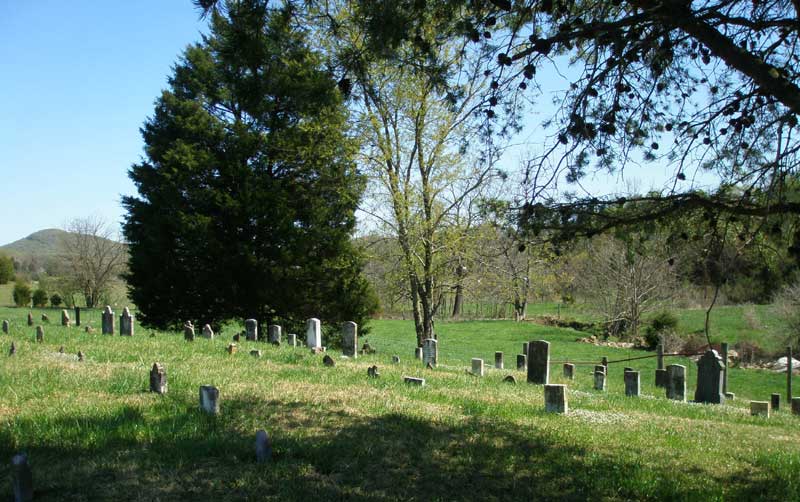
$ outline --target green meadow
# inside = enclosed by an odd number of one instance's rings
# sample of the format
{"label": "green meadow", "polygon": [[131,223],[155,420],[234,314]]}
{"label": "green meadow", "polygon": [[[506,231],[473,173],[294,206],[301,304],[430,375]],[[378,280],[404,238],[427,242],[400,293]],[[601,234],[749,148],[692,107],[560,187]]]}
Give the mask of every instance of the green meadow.
{"label": "green meadow", "polygon": [[[330,368],[307,349],[240,341],[238,354],[229,355],[225,350],[239,326],[228,326],[213,340],[184,341],[181,334],[147,330],[137,325],[135,337],[99,335],[99,310],[83,311],[81,324],[95,327],[93,334],[59,325],[58,309],[33,310],[37,326],[42,312],[48,312],[44,343],[35,344],[34,329],[25,324],[27,309],[0,308],[0,319],[11,320],[10,334],[0,336],[0,471],[2,498],[10,496],[10,457],[18,451],[28,452],[38,500],[292,500],[312,497],[322,500],[588,500],[800,500],[800,416],[792,416],[785,400],[786,374],[731,368],[728,387],[738,397],[720,406],[669,401],[654,383],[655,358],[623,361],[652,353],[595,346],[574,341],[585,334],[573,330],[507,321],[438,322],[439,367],[427,371],[413,356],[415,338],[410,321],[373,321],[367,340],[377,353],[346,360],[331,348],[337,366]],[[545,414],[542,386],[529,384],[514,363],[524,341],[542,339],[551,342],[551,382],[568,384],[569,414]],[[197,406],[200,385],[219,387],[221,414],[207,417]],[[769,400],[770,393],[781,393],[782,407],[768,418],[749,415],[749,400]],[[168,394],[148,393],[148,373],[154,361],[163,364],[168,374]],[[264,465],[255,462],[254,439],[257,429],[266,429],[272,442],[273,459]],[[593,391],[591,369],[604,356],[611,360],[607,392]],[[642,398],[624,396],[623,366],[641,371]],[[693,398],[697,367],[689,358],[669,357],[666,362],[687,365],[687,396]],[[482,378],[467,374],[471,357],[483,358],[488,369]],[[574,381],[562,377],[561,361],[577,362]],[[495,351],[504,351],[506,370],[492,369]],[[402,383],[405,375],[426,378],[424,388]],[[380,378],[367,378],[367,367],[378,365]],[[502,382],[508,374],[516,376],[517,385]],[[74,356],[80,349],[86,356],[82,363]],[[400,364],[391,364],[392,354],[401,356]],[[12,340],[18,352],[7,356]],[[260,359],[248,354],[261,349]]]}

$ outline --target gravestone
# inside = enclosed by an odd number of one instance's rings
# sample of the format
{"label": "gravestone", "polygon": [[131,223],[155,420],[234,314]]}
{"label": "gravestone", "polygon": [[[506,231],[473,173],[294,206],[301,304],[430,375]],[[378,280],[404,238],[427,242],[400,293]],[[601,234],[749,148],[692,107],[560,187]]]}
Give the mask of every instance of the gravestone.
{"label": "gravestone", "polygon": [[9,356],[13,356],[16,352],[16,347],[14,342],[12,341],[9,351]]}
{"label": "gravestone", "polygon": [[238,352],[238,347],[236,343],[230,343],[226,349],[229,355],[232,355]]}
{"label": "gravestone", "polygon": [[772,393],[771,395],[771,399],[770,403],[772,411],[776,411],[780,409],[780,394],[778,393]]}
{"label": "gravestone", "polygon": [[634,368],[628,367],[624,367],[623,372],[635,371],[632,369]]}
{"label": "gravestone", "polygon": [[69,327],[70,325],[70,318],[68,313],[66,309],[63,309],[61,313],[61,325],[64,326]]}
{"label": "gravestone", "polygon": [[471,374],[478,376],[484,376],[484,363],[483,359],[477,358],[471,358]]}
{"label": "gravestone", "polygon": [[44,335],[44,331],[42,326],[37,326],[36,331],[36,342],[41,343],[43,342]]}
{"label": "gravestone", "polygon": [[668,383],[667,370],[665,369],[655,369],[655,387],[666,388]]}
{"label": "gravestone", "polygon": [[28,327],[29,326],[33,326],[34,322],[34,321],[32,313],[28,313],[27,320]]}
{"label": "gravestone", "polygon": [[605,373],[607,369],[606,366],[602,365],[596,365],[594,366],[594,370],[595,372],[599,371]]}
{"label": "gravestone", "polygon": [[770,403],[767,401],[750,401],[750,410],[751,416],[763,416],[769,419],[770,415]]}
{"label": "gravestone", "polygon": [[262,355],[261,350],[260,350],[255,349],[250,351],[250,355],[256,358],[260,358]]}
{"label": "gravestone", "polygon": [[79,362],[83,362],[85,357],[84,353],[81,351],[80,350],[77,354],[77,358]]}
{"label": "gravestone", "polygon": [[161,394],[167,393],[167,377],[166,372],[162,365],[156,362],[154,363],[150,373],[150,392]]}
{"label": "gravestone", "polygon": [[[90,334],[94,333],[94,329],[90,326],[86,326],[85,329],[85,333]],[[154,336],[154,334],[153,334],[150,336]]]}
{"label": "gravestone", "polygon": [[568,407],[566,391],[566,385],[560,384],[545,384],[544,389],[545,411],[553,413],[561,413],[563,414],[568,412]]}
{"label": "gravestone", "polygon": [[270,440],[265,430],[258,430],[256,434],[255,443],[256,463],[264,463],[269,461],[272,456],[272,449]]}
{"label": "gravestone", "polygon": [[656,348],[657,354],[657,369],[660,370],[666,369],[664,368],[663,351],[663,346],[662,344],[658,344]]}
{"label": "gravestone", "polygon": [[269,325],[267,329],[268,329],[268,340],[271,344],[275,344],[279,345],[282,340],[282,330],[281,326],[277,325]]}
{"label": "gravestone", "polygon": [[110,306],[107,305],[101,315],[101,331],[104,335],[108,334],[113,335],[114,331],[115,316]]}
{"label": "gravestone", "polygon": [[697,385],[694,400],[700,403],[706,403],[723,404],[725,401],[723,390],[723,377],[724,365],[722,359],[715,350],[708,350],[704,354],[697,362]]}
{"label": "gravestone", "polygon": [[605,369],[604,370],[607,376],[608,374],[608,360],[607,356],[603,356],[601,360],[601,364],[603,365]]}
{"label": "gravestone", "polygon": [[357,358],[358,344],[358,327],[356,323],[351,321],[342,323],[342,350],[344,355],[353,358]]}
{"label": "gravestone", "polygon": [[682,401],[686,401],[686,369],[684,365],[671,364],[666,367],[667,376],[666,397],[670,399]]}
{"label": "gravestone", "polygon": [[507,375],[503,380],[504,383],[509,383],[516,384],[517,382],[515,377],[513,376],[515,375]]}
{"label": "gravestone", "polygon": [[528,352],[529,344],[528,342],[524,342],[522,345],[522,354],[525,354],[527,357]]}
{"label": "gravestone", "polygon": [[359,352],[362,354],[372,354],[376,353],[376,349],[371,346],[367,340],[365,340],[363,345]]}
{"label": "gravestone", "polygon": [[134,320],[132,315],[131,315],[128,307],[125,307],[120,317],[120,336],[134,336]]}
{"label": "gravestone", "polygon": [[210,386],[201,386],[199,393],[201,410],[209,414],[215,415],[219,414],[219,391],[216,387]]}
{"label": "gravestone", "polygon": [[8,334],[9,332],[9,322],[8,320],[4,320],[2,324],[2,329],[3,333]]}
{"label": "gravestone", "polygon": [[379,377],[378,367],[375,365],[368,367],[368,371],[367,372],[368,376],[372,378],[376,378]]}
{"label": "gravestone", "polygon": [[195,337],[195,334],[194,327],[191,321],[187,321],[184,325],[184,339],[187,341],[194,341]]}
{"label": "gravestone", "polygon": [[293,333],[287,335],[287,341],[288,345],[292,347],[296,347],[297,345],[297,335]]}
{"label": "gravestone", "polygon": [[424,386],[425,384],[425,379],[423,378],[412,377],[408,376],[404,376],[404,382],[410,384],[420,386]]}
{"label": "gravestone", "polygon": [[606,391],[606,376],[605,372],[601,371],[594,371],[594,389],[600,391]]}
{"label": "gravestone", "polygon": [[245,321],[245,325],[246,341],[258,341],[258,325],[256,319],[246,319]]}
{"label": "gravestone", "polygon": [[624,374],[625,391],[625,395],[629,397],[639,397],[640,393],[640,373],[637,371],[625,371]]}
{"label": "gravestone", "polygon": [[79,306],[75,306],[74,309],[75,321],[75,325],[78,327],[82,326],[81,325],[81,317],[80,319],[81,310]]}
{"label": "gravestone", "polygon": [[[791,401],[791,411],[793,415],[800,415],[800,398],[797,398],[793,397]],[[13,343],[12,346],[13,348]]]}
{"label": "gravestone", "polygon": [[65,349],[63,345],[59,347],[59,354],[63,354],[65,353]]}
{"label": "gravestone", "polygon": [[518,372],[519,371],[525,371],[527,368],[527,355],[523,354],[518,354],[516,360],[516,364]]}
{"label": "gravestone", "polygon": [[422,347],[415,347],[415,353],[414,355],[415,359],[420,360],[424,359],[423,358],[423,351]]}
{"label": "gravestone", "polygon": [[327,367],[333,367],[335,366],[335,362],[331,356],[326,354],[323,358],[323,365]]}
{"label": "gravestone", "polygon": [[573,380],[574,378],[574,373],[575,365],[570,363],[564,363],[563,366],[563,376],[568,379]]}
{"label": "gravestone", "polygon": [[527,367],[527,382],[537,384],[549,384],[549,352],[550,346],[549,342],[542,340],[528,342]]}
{"label": "gravestone", "polygon": [[400,362],[400,357],[397,355],[393,355],[392,358],[392,362],[396,364],[399,364]]}
{"label": "gravestone", "polygon": [[504,357],[503,352],[495,352],[495,368],[498,369],[504,369]]}
{"label": "gravestone", "polygon": [[209,324],[205,324],[202,329],[202,336],[207,339],[214,339],[215,334],[212,328]]}
{"label": "gravestone", "polygon": [[430,338],[423,341],[423,363],[426,367],[429,365],[436,367],[438,363],[438,340]]}
{"label": "gravestone", "polygon": [[322,341],[320,323],[319,319],[315,318],[311,318],[306,321],[306,336],[307,346],[312,349],[317,349],[322,347]]}
{"label": "gravestone", "polygon": [[23,452],[12,456],[12,467],[11,471],[14,502],[29,502],[34,499],[34,495],[32,473],[28,463],[27,455]]}
{"label": "gravestone", "polygon": [[727,400],[735,400],[736,396],[736,394],[732,392],[728,391],[730,392],[725,392],[726,401]]}
{"label": "gravestone", "polygon": [[47,314],[42,314],[41,317],[41,321],[44,322],[49,322],[49,316],[48,318]]}

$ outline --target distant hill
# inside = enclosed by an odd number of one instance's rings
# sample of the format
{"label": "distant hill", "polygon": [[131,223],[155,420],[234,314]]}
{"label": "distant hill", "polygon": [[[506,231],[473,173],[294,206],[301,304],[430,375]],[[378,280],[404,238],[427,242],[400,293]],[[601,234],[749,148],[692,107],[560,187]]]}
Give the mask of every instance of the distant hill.
{"label": "distant hill", "polygon": [[41,258],[55,257],[62,253],[60,241],[69,233],[59,229],[45,229],[34,233],[24,238],[0,247],[0,251],[6,254],[19,259],[34,256]]}

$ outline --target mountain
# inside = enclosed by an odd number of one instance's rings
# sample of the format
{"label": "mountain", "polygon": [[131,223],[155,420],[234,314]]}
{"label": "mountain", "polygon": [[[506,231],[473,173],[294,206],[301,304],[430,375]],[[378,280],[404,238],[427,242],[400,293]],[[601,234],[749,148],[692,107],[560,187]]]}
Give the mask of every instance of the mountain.
{"label": "mountain", "polygon": [[0,247],[0,252],[19,259],[26,257],[35,256],[41,258],[55,257],[62,253],[60,241],[69,233],[59,229],[46,229],[34,233],[24,238]]}

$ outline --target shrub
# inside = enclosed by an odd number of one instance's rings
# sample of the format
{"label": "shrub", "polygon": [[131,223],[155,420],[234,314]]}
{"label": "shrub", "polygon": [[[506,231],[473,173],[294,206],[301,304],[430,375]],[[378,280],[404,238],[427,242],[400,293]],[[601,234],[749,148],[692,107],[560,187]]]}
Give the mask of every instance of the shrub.
{"label": "shrub", "polygon": [[32,298],[32,300],[34,307],[45,307],[48,300],[48,296],[46,291],[39,288],[34,291]]}
{"label": "shrub", "polygon": [[50,302],[52,306],[56,307],[60,306],[63,302],[62,298],[58,293],[54,293],[50,298]]}
{"label": "shrub", "polygon": [[670,334],[674,334],[677,330],[679,321],[676,315],[669,311],[662,311],[655,314],[650,320],[645,329],[645,334],[644,338],[647,347],[653,349],[660,343],[662,337]]}
{"label": "shrub", "polygon": [[21,307],[30,305],[31,299],[31,289],[29,285],[18,280],[15,284],[13,291],[13,300],[16,306]]}
{"label": "shrub", "polygon": [[11,258],[5,255],[0,254],[0,284],[5,284],[11,281],[14,277],[14,271],[13,262]]}

